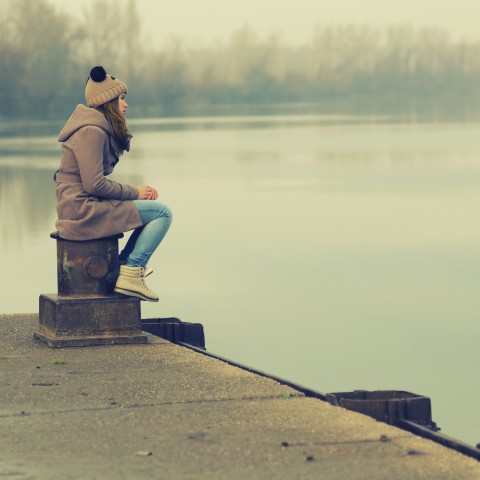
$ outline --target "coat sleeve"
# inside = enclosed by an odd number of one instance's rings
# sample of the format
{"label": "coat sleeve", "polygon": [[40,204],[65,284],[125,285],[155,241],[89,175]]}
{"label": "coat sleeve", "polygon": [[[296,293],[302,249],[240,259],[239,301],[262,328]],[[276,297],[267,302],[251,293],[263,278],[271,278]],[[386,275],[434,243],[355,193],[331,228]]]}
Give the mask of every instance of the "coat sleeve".
{"label": "coat sleeve", "polygon": [[108,179],[104,176],[103,158],[105,141],[108,141],[105,133],[99,128],[92,126],[85,126],[76,133],[76,141],[73,148],[82,180],[84,190],[90,194],[101,198],[121,200],[134,200],[138,198],[139,193],[137,188],[126,184],[122,184]]}

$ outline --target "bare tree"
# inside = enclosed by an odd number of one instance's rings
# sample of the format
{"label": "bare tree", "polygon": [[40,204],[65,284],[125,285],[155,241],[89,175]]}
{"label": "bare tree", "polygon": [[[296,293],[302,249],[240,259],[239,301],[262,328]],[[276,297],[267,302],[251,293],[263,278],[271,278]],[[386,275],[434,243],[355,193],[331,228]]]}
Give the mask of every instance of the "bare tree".
{"label": "bare tree", "polygon": [[18,108],[45,115],[54,108],[55,99],[63,95],[71,61],[72,48],[76,31],[72,27],[69,18],[59,13],[45,0],[17,0],[12,2],[9,16],[10,34],[9,45],[12,64],[9,71],[17,92]]}
{"label": "bare tree", "polygon": [[109,73],[113,73],[117,71],[121,64],[122,51],[124,47],[123,38],[124,33],[121,14],[122,10],[119,6],[118,0],[94,0],[88,9],[84,9],[84,21],[83,28],[86,36],[85,47],[83,51],[82,58],[83,62],[91,66],[98,65],[103,65]]}

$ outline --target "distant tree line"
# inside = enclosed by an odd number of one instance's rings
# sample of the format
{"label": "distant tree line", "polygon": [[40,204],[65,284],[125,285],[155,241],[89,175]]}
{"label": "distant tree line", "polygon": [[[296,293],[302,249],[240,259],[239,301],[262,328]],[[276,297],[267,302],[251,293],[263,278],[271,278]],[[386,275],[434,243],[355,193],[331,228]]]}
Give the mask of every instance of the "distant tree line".
{"label": "distant tree line", "polygon": [[74,19],[45,0],[7,0],[0,14],[0,117],[58,117],[70,112],[75,104],[84,102],[83,90],[90,67],[100,65],[129,84],[130,112],[136,115],[179,115],[199,109],[205,112],[220,105],[245,105],[337,101],[362,97],[377,101],[457,101],[472,102],[480,98],[480,41],[453,41],[445,30],[434,28],[419,29],[408,25],[392,26],[381,29],[367,26],[334,26],[318,27],[314,30],[311,41],[301,46],[289,46],[280,35],[272,34],[262,38],[248,27],[236,31],[228,39],[210,46],[188,45],[178,37],[156,47],[144,41],[141,22],[134,0],[96,0],[84,12],[83,19]]}

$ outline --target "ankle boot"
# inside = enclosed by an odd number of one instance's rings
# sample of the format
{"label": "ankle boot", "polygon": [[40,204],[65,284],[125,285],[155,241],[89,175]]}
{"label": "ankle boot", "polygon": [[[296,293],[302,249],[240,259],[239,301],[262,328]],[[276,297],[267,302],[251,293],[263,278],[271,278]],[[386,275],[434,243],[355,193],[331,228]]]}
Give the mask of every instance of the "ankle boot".
{"label": "ankle boot", "polygon": [[160,299],[156,294],[147,287],[144,280],[144,267],[133,267],[124,265],[120,265],[120,276],[118,277],[114,291],[121,294],[137,297],[143,300],[156,302]]}
{"label": "ankle boot", "polygon": [[[143,276],[146,277],[153,273],[155,271],[150,267],[146,266],[145,268],[144,266],[144,272]],[[126,265],[126,261],[125,260],[121,260],[119,261],[120,265]]]}

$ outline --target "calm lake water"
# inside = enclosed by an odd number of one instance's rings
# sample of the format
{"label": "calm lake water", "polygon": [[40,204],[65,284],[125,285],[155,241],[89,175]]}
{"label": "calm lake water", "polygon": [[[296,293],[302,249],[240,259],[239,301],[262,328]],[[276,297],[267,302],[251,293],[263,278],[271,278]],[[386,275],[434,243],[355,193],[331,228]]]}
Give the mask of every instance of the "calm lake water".
{"label": "calm lake water", "polygon": [[[162,296],[159,304],[142,303],[142,318],[176,316],[185,321],[204,323],[208,350],[324,392],[347,391],[358,389],[401,389],[432,397],[433,417],[444,433],[473,444],[480,442],[479,383],[480,297],[480,123],[412,123],[393,117],[295,115],[286,116],[137,120],[129,122],[134,134],[131,153],[123,157],[113,177],[121,182],[156,185],[160,198],[175,212],[172,228],[151,262],[156,271],[147,283]],[[59,161],[59,146],[55,138],[63,122],[0,125],[0,202],[2,269],[0,280],[2,313],[38,311],[38,294],[57,291],[55,242],[49,238],[56,218],[53,177]]]}

